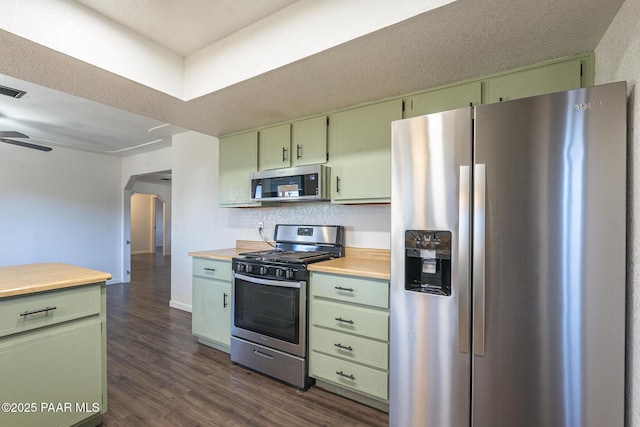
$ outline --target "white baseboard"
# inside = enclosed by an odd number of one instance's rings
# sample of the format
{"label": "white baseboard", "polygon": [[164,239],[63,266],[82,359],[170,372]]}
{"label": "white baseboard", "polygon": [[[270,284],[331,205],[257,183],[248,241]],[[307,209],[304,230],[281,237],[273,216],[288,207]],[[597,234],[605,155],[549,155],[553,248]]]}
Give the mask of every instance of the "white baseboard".
{"label": "white baseboard", "polygon": [[170,307],[178,309],[183,311],[192,312],[192,306],[171,300],[170,299],[169,305]]}

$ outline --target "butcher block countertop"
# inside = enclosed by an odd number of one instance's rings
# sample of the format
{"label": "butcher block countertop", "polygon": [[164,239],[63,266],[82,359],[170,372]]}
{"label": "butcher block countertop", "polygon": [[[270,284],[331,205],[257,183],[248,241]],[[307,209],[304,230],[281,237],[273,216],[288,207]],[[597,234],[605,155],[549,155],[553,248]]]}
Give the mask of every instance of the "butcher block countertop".
{"label": "butcher block countertop", "polygon": [[233,257],[238,256],[240,253],[272,249],[272,247],[266,243],[258,241],[237,240],[235,248],[230,248],[214,250],[200,251],[189,252],[188,255],[198,258],[203,258],[216,260],[231,261]]}
{"label": "butcher block countertop", "polygon": [[87,284],[101,282],[111,279],[111,274],[63,263],[38,263],[23,265],[0,267],[0,298],[22,295],[38,292],[65,288]]}
{"label": "butcher block countertop", "polygon": [[317,263],[310,264],[307,270],[312,271],[355,276],[386,280],[390,280],[390,250],[374,249],[352,248],[347,247],[345,257]]}
{"label": "butcher block countertop", "polygon": [[[335,259],[311,264],[308,265],[308,270],[313,271],[337,274],[358,276],[376,279],[390,280],[390,250],[354,248],[347,247],[345,252],[345,257]],[[193,257],[217,260],[229,261],[240,253],[263,250],[273,248],[265,243],[257,241],[248,241],[238,240],[236,243],[236,248],[232,248],[204,251],[189,252],[188,255]]]}

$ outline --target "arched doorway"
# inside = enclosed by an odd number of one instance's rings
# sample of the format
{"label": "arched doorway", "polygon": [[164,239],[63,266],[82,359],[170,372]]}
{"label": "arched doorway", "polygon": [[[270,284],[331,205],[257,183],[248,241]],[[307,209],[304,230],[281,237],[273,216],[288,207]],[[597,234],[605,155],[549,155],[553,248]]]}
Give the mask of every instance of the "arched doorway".
{"label": "arched doorway", "polygon": [[[123,275],[126,284],[131,281],[131,255],[138,253],[154,253],[159,250],[162,256],[169,256],[171,252],[171,170],[131,176],[124,190],[123,235],[124,239],[123,252]],[[142,242],[136,241],[142,237]]]}

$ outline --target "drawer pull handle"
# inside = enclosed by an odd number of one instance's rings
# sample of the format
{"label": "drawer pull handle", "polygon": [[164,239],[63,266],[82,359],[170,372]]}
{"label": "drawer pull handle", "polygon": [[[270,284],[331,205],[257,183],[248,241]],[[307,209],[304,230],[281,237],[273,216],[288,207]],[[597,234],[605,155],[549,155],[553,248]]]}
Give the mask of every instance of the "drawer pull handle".
{"label": "drawer pull handle", "polygon": [[341,291],[355,292],[353,288],[347,288],[340,286],[335,286],[335,289]]}
{"label": "drawer pull handle", "polygon": [[217,270],[215,268],[207,267],[202,268],[206,271],[208,271],[213,272]]}
{"label": "drawer pull handle", "polygon": [[274,358],[274,356],[264,353],[258,350],[254,350],[254,354],[261,357],[271,360],[275,359]]}
{"label": "drawer pull handle", "polygon": [[336,371],[336,374],[342,377],[347,378],[351,380],[355,380],[355,377],[351,374],[346,374],[342,371]]}
{"label": "drawer pull handle", "polygon": [[48,314],[49,311],[52,311],[57,309],[58,308],[54,306],[52,307],[46,307],[41,309],[29,311],[25,311],[25,312],[18,314],[22,317],[39,313],[45,312]]}
{"label": "drawer pull handle", "polygon": [[345,346],[339,343],[335,343],[334,346],[340,349],[348,350],[349,351],[353,351],[352,347],[350,346]]}
{"label": "drawer pull handle", "polygon": [[350,320],[344,319],[340,317],[336,317],[335,320],[341,322],[350,324],[354,324],[353,320]]}

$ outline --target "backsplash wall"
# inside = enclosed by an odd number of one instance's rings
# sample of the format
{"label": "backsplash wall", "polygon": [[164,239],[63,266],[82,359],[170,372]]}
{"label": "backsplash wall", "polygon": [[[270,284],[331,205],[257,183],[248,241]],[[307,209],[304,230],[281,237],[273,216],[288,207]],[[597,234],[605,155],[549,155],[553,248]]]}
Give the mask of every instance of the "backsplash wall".
{"label": "backsplash wall", "polygon": [[345,226],[345,242],[347,246],[389,249],[390,245],[390,205],[386,204],[374,205],[333,205],[328,202],[314,202],[312,203],[298,203],[284,204],[278,207],[248,208],[224,208],[229,211],[226,217],[226,224],[218,224],[231,230],[235,230],[249,240],[259,239],[258,231],[258,222],[264,222],[264,234],[271,241],[276,224],[338,225]]}

